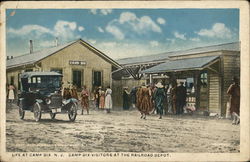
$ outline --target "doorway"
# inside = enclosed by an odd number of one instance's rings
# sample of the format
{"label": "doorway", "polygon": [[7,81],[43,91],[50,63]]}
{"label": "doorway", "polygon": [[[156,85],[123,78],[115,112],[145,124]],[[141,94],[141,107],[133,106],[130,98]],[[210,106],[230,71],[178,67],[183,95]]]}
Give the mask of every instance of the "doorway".
{"label": "doorway", "polygon": [[73,74],[72,72],[73,76],[73,80],[72,81],[73,85],[75,85],[78,89],[82,87],[82,83],[83,77],[82,79],[83,74],[82,76],[83,71],[81,70],[73,70]]}
{"label": "doorway", "polygon": [[93,71],[93,87],[97,87],[102,86],[102,72],[100,71]]}

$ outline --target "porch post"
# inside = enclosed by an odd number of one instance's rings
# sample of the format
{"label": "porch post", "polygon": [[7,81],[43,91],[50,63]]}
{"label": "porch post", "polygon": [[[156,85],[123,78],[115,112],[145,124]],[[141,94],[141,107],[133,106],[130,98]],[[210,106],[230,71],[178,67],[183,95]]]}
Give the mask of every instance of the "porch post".
{"label": "porch post", "polygon": [[195,93],[196,103],[195,104],[196,110],[199,110],[200,108],[200,81],[199,77],[200,73],[199,71],[195,71],[194,77],[194,81]]}
{"label": "porch post", "polygon": [[152,83],[152,74],[149,74],[149,81],[151,85]]}

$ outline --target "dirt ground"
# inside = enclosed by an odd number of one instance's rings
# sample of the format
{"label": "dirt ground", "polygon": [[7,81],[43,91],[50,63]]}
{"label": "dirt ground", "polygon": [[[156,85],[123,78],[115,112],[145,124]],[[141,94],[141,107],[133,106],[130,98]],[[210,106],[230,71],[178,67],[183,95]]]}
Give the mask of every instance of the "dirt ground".
{"label": "dirt ground", "polygon": [[16,106],[7,107],[6,126],[6,148],[8,152],[51,152],[105,152],[160,152],[199,153],[211,152],[209,153],[239,152],[240,138],[240,125],[232,125],[230,120],[226,119],[220,119],[213,117],[195,116],[186,115],[178,116],[168,115],[163,117],[163,119],[158,119],[158,115],[151,115],[145,120],[140,118],[140,114],[137,110],[123,111],[112,111],[109,115],[103,111],[91,109],[90,115],[78,115],[75,122],[69,122],[67,114],[57,114],[56,119],[51,120],[49,114],[42,114],[42,119],[39,123],[34,121],[33,113],[26,112],[24,120],[20,120],[18,116],[18,110]]}

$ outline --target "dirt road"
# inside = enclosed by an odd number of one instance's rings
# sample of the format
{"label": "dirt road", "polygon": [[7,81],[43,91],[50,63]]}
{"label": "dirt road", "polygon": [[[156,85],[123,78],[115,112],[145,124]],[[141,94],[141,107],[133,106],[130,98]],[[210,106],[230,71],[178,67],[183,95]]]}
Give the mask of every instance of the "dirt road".
{"label": "dirt road", "polygon": [[135,110],[129,111],[112,111],[109,115],[102,111],[98,111],[94,110],[90,111],[90,115],[78,115],[75,122],[69,122],[67,114],[58,114],[55,120],[51,120],[49,114],[43,114],[41,122],[35,122],[31,112],[26,112],[24,121],[18,118],[18,110],[16,106],[8,109],[6,120],[6,129],[7,151],[15,152],[22,151],[29,151],[45,152],[49,151],[58,152],[121,152],[173,152],[200,153],[209,152],[213,153],[232,152],[239,152],[240,136],[240,126],[232,125],[230,120],[199,116],[190,116],[186,115],[182,116],[164,116],[163,119],[158,119],[158,116],[154,115],[149,116],[147,120],[141,119],[139,112]]}

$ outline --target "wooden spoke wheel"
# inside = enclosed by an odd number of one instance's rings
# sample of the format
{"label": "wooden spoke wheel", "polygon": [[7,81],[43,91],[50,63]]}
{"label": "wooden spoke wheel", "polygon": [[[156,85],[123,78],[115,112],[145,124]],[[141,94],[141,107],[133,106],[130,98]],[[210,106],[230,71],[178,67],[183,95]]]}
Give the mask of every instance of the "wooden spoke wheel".
{"label": "wooden spoke wheel", "polygon": [[74,121],[75,121],[77,114],[77,107],[76,103],[72,103],[72,104],[68,112],[68,114],[69,120],[73,122]]}
{"label": "wooden spoke wheel", "polygon": [[24,104],[20,103],[19,108],[19,117],[20,119],[24,119],[25,113],[25,111],[23,109],[23,105]]}
{"label": "wooden spoke wheel", "polygon": [[33,109],[35,121],[37,122],[40,121],[42,113],[41,111],[41,107],[39,103],[37,102],[36,102]]}

